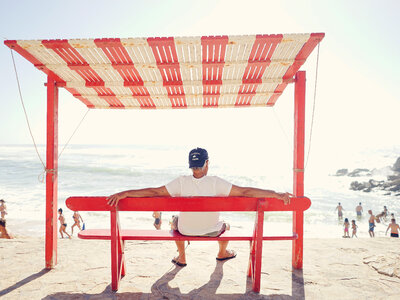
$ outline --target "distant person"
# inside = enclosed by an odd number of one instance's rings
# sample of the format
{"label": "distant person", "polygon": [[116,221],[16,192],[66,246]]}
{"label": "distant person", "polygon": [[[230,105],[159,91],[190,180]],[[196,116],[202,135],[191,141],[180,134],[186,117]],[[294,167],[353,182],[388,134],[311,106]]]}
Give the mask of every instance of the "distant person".
{"label": "distant person", "polygon": [[5,204],[5,201],[2,199],[0,199],[0,211],[1,215],[0,215],[2,220],[5,220],[5,216],[7,213],[7,208]]}
{"label": "distant person", "polygon": [[361,201],[357,207],[356,205],[356,213],[358,218],[361,218],[363,210]]}
{"label": "distant person", "polygon": [[375,217],[372,212],[372,210],[368,210],[369,215],[370,213],[369,224],[369,232],[368,230],[370,237],[374,237],[375,236],[374,233],[375,221]]}
{"label": "distant person", "polygon": [[382,219],[384,218],[385,212],[382,212],[378,214],[375,216],[375,219],[377,223],[381,223]]}
{"label": "distant person", "polygon": [[[234,185],[217,176],[207,176],[209,165],[209,159],[207,151],[201,148],[197,148],[190,151],[188,159],[191,174],[178,177],[171,182],[158,188],[147,188],[136,190],[125,191],[112,195],[108,197],[108,205],[117,206],[120,200],[129,197],[191,197],[202,196],[241,197],[276,198],[280,200],[285,204],[289,204],[291,194],[287,193],[277,193],[273,191],[249,187],[242,187]],[[178,218],[177,226],[180,233],[189,236],[218,236],[224,232],[227,228],[226,223],[220,219],[220,212],[180,212]],[[218,241],[219,245],[219,250],[216,259],[220,261],[236,258],[236,252],[231,250],[227,250],[228,241]],[[171,260],[175,265],[183,267],[186,266],[185,246],[185,241],[175,241],[178,249],[179,255]]]}
{"label": "distant person", "polygon": [[66,231],[67,223],[65,221],[65,217],[63,215],[63,211],[60,207],[60,209],[58,209],[59,217],[60,225],[61,223],[59,231],[61,235],[61,238],[64,238],[63,233],[65,233],[70,239],[71,237]]}
{"label": "distant person", "polygon": [[337,208],[336,206],[335,212],[337,209],[338,214],[338,218],[341,219],[343,216],[343,211],[344,211],[343,207],[342,207],[340,202],[339,201]]}
{"label": "distant person", "polygon": [[386,206],[385,205],[383,210],[385,221],[386,219],[386,218],[388,215],[388,210]]}
{"label": "distant person", "polygon": [[345,218],[343,226],[344,226],[344,234],[343,238],[350,238],[349,234],[349,230],[350,224],[348,218]]}
{"label": "distant person", "polygon": [[6,228],[6,220],[2,219],[0,219],[0,238],[8,239],[12,239],[14,237],[10,234],[9,234]]}
{"label": "distant person", "polygon": [[82,229],[80,225],[80,221],[84,222],[81,216],[78,211],[75,211],[73,215],[74,224],[71,227],[71,235],[73,235],[73,230],[76,225],[79,229],[79,230],[83,230]]}
{"label": "distant person", "polygon": [[391,213],[391,222],[394,218],[395,219],[394,213]]}
{"label": "distant person", "polygon": [[388,230],[391,229],[391,237],[395,237],[398,238],[399,236],[400,226],[397,224],[395,219],[392,219],[390,224],[389,224],[385,234],[387,234]]}
{"label": "distant person", "polygon": [[153,212],[153,215],[152,215],[155,220],[154,219],[154,224],[153,224],[156,229],[159,230],[161,229],[161,222],[162,224],[161,217],[161,212]]}
{"label": "distant person", "polygon": [[356,221],[354,220],[352,220],[352,225],[351,223],[352,229],[352,239],[354,236],[357,237],[357,230],[358,226],[356,225]]}

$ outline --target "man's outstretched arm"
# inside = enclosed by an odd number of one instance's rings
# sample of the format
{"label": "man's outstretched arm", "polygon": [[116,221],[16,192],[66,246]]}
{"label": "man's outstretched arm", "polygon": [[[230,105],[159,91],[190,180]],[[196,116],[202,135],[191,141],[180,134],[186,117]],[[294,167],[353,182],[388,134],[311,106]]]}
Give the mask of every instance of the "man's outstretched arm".
{"label": "man's outstretched arm", "polygon": [[168,191],[165,186],[160,186],[162,187],[154,188],[149,188],[134,190],[129,190],[114,194],[108,197],[108,204],[114,206],[118,204],[119,200],[130,197],[169,197],[170,195]]}
{"label": "man's outstretched arm", "polygon": [[229,196],[238,197],[250,197],[271,198],[276,198],[282,200],[283,200],[284,204],[289,204],[290,202],[290,196],[294,196],[292,194],[288,193],[278,193],[271,190],[266,190],[257,188],[247,187],[241,187],[234,185],[232,185],[231,191],[229,195]]}

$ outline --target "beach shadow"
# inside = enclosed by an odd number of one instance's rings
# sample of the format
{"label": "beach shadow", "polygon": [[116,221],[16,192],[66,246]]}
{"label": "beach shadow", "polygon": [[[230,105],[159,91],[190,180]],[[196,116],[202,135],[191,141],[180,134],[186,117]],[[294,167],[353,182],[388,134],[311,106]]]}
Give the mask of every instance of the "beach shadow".
{"label": "beach shadow", "polygon": [[292,272],[292,298],[301,300],[305,299],[304,283],[303,270],[301,269],[293,269]]}
{"label": "beach shadow", "polygon": [[42,269],[41,271],[31,275],[23,279],[11,286],[0,291],[0,297],[4,296],[9,293],[17,289],[30,282],[39,278],[44,275],[50,271],[49,269]]}
{"label": "beach shadow", "polygon": [[202,286],[184,294],[181,292],[179,287],[172,288],[169,283],[173,280],[182,268],[177,267],[161,276],[151,287],[151,293],[133,292],[126,292],[120,293],[111,291],[111,285],[107,286],[104,291],[98,294],[74,293],[61,292],[46,296],[44,300],[53,300],[58,299],[62,300],[75,299],[99,299],[103,298],[110,299],[160,299],[219,299],[223,300],[238,299],[270,299],[297,300],[305,299],[303,272],[302,270],[293,270],[292,275],[292,295],[282,294],[273,294],[265,295],[256,293],[252,291],[252,285],[251,278],[248,277],[246,283],[246,291],[241,294],[230,293],[222,294],[217,292],[223,277],[223,266],[225,262],[217,262],[214,270],[208,282]]}

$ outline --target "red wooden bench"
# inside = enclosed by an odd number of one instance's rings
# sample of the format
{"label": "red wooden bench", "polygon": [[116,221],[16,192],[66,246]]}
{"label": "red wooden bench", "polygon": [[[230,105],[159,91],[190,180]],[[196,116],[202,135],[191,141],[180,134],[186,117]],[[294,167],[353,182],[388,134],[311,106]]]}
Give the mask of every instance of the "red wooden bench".
{"label": "red wooden bench", "polygon": [[[297,228],[298,232],[288,236],[263,236],[264,211],[292,211],[296,214],[301,214],[310,207],[311,201],[305,197],[292,198],[291,203],[285,206],[281,200],[273,198],[219,197],[168,197],[146,198],[127,198],[120,200],[117,208],[107,205],[106,197],[71,197],[66,200],[67,207],[74,211],[110,211],[111,226],[110,230],[100,229],[90,229],[81,231],[78,236],[83,239],[90,239],[111,240],[111,266],[112,290],[118,290],[120,281],[126,272],[126,266],[124,258],[124,245],[126,240],[173,240],[228,241],[251,241],[249,264],[247,275],[252,277],[252,287],[255,292],[260,292],[260,285],[262,250],[262,240],[293,240],[300,243],[296,246],[302,249],[303,233],[303,228]],[[254,232],[252,236],[238,235],[231,231],[226,232],[218,237],[183,236],[178,231],[158,230],[129,230],[121,229],[119,220],[118,211],[245,211],[256,211]],[[302,261],[302,257],[297,257],[293,254],[293,259]],[[303,265],[293,262],[293,266],[301,267]]]}

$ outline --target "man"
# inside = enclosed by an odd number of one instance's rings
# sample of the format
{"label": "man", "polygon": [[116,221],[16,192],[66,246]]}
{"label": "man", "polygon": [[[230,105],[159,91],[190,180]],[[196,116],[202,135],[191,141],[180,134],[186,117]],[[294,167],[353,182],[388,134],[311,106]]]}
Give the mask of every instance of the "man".
{"label": "man", "polygon": [[[209,159],[207,151],[201,148],[197,148],[190,151],[189,156],[189,167],[192,171],[192,175],[185,176],[181,176],[164,186],[156,188],[148,188],[121,192],[110,196],[107,204],[116,206],[119,200],[128,197],[171,197],[210,196],[223,196],[258,197],[262,198],[266,197],[282,199],[285,204],[290,203],[289,193],[277,193],[273,191],[247,187],[240,187],[232,184],[216,176],[207,176],[209,164]],[[178,222],[178,229],[181,234],[195,236],[216,236],[220,234],[225,230],[226,224],[219,220],[219,212],[180,212]],[[231,250],[227,250],[228,241],[219,241],[219,251],[217,255],[217,260],[227,260],[236,257],[236,253]],[[171,261],[178,266],[186,266],[185,245],[184,241],[175,241],[180,255]]]}
{"label": "man", "polygon": [[370,237],[374,237],[374,233],[375,221],[375,217],[372,212],[372,210],[368,210],[369,215],[370,213],[369,224],[369,233]]}
{"label": "man", "polygon": [[399,236],[400,227],[397,223],[396,225],[396,220],[394,219],[392,219],[390,224],[389,224],[385,234],[387,234],[388,230],[391,229],[391,237],[395,237],[398,238]]}
{"label": "man", "polygon": [[339,201],[337,208],[336,206],[335,212],[337,209],[338,213],[338,217],[340,220],[343,216],[343,211],[344,211],[343,207],[342,207],[340,202]]}
{"label": "man", "polygon": [[360,202],[358,206],[356,206],[356,213],[358,218],[361,218],[363,210],[361,202]]}

